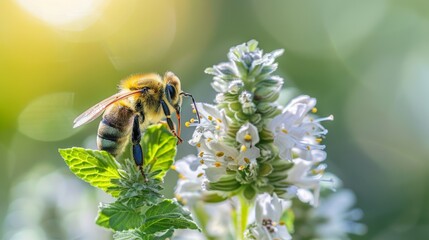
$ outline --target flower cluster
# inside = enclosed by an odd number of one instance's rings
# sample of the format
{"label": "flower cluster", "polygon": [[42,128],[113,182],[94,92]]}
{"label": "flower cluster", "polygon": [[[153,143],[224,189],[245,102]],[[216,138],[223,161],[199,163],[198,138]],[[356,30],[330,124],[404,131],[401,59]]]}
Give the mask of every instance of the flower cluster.
{"label": "flower cluster", "polygon": [[277,102],[284,79],[274,74],[277,68],[276,58],[283,54],[283,50],[276,50],[267,54],[258,48],[256,41],[252,40],[246,43],[231,48],[228,54],[229,61],[206,69],[207,74],[213,75],[212,87],[217,93],[215,104],[196,103],[201,119],[191,119],[185,126],[196,128],[189,143],[197,148],[197,155],[189,156],[175,165],[176,170],[181,174],[176,193],[177,198],[190,206],[197,201],[214,202],[236,197],[245,199],[250,205],[254,202],[256,216],[253,224],[249,225],[246,234],[257,239],[291,239],[287,228],[279,222],[283,212],[290,207],[290,200],[296,197],[303,203],[317,206],[319,201],[320,186],[323,181],[330,181],[323,176],[326,166],[323,162],[326,158],[325,146],[321,143],[328,131],[322,126],[321,122],[333,120],[333,115],[320,118],[316,116],[316,99],[305,95],[299,96],[291,100],[287,106],[282,106]]}

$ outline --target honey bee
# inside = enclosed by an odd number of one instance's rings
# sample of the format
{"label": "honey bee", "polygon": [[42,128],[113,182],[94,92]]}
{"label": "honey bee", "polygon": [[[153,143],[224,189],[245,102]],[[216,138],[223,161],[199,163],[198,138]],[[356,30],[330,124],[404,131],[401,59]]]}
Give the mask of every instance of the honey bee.
{"label": "honey bee", "polygon": [[[104,150],[116,157],[122,153],[130,140],[132,144],[132,155],[136,165],[140,170],[145,180],[147,181],[143,170],[144,160],[142,146],[140,145],[141,133],[148,125],[158,123],[165,117],[169,128],[172,133],[178,140],[178,144],[182,142],[180,135],[180,116],[182,100],[182,96],[191,97],[199,121],[199,115],[195,101],[192,95],[181,90],[181,84],[179,79],[173,72],[166,72],[163,78],[159,75],[154,73],[133,75],[121,81],[119,85],[120,92],[98,103],[77,117],[74,121],[74,128],[90,122],[94,120],[104,112],[103,116],[98,128],[97,139],[97,146],[99,150]],[[177,117],[178,125],[177,133],[174,124],[171,118],[171,112],[175,112]]]}

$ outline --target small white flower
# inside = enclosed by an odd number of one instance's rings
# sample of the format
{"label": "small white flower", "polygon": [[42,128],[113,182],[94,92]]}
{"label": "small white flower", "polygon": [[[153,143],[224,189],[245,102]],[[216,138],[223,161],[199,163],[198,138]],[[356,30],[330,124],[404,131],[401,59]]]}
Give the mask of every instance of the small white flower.
{"label": "small white flower", "polygon": [[194,155],[189,155],[175,162],[174,168],[179,174],[179,179],[175,190],[176,198],[181,201],[187,204],[192,206],[196,201],[201,199],[201,196],[203,189],[202,187],[204,179],[204,172],[202,166],[198,165],[198,158]]}
{"label": "small white flower", "polygon": [[251,148],[244,151],[239,151],[241,152],[236,151],[236,155],[238,152],[238,156],[236,156],[238,166],[240,167],[241,166],[243,167],[248,165],[252,163],[256,164],[256,160],[259,156],[260,158],[260,151],[258,148],[254,147]]}
{"label": "small white flower", "polygon": [[[288,175],[286,181],[294,185],[288,189],[288,195],[295,193],[298,198],[303,202],[309,203],[314,206],[317,206],[319,197],[320,189],[320,185],[322,174],[324,169],[313,169],[314,163],[312,162],[298,158],[293,160],[294,166],[288,171]],[[325,165],[320,165],[323,167]]]}
{"label": "small white flower", "polygon": [[256,199],[255,214],[256,227],[249,229],[252,234],[256,239],[261,240],[271,240],[278,239],[285,240],[292,239],[285,225],[285,223],[281,222],[281,217],[284,211],[290,207],[290,202],[283,200],[278,198],[276,194],[271,196],[265,192]]}
{"label": "small white flower", "polygon": [[201,164],[205,166],[204,170],[209,181],[214,182],[220,179],[224,175],[226,174],[226,170],[229,169],[236,170],[241,168],[242,169],[249,164],[256,162],[256,158],[260,157],[260,150],[255,147],[248,149],[241,149],[245,151],[239,151],[236,149],[218,141],[212,140],[206,143],[202,141],[200,144],[198,157]]}
{"label": "small white flower", "polygon": [[317,150],[322,150],[326,147],[320,144],[321,138],[328,132],[320,123],[321,121],[334,120],[332,115],[328,117],[315,119],[307,113],[310,111],[317,112],[314,107],[316,103],[316,99],[308,96],[299,96],[291,101],[285,108],[281,114],[272,119],[272,121],[267,125],[274,135],[274,144],[278,147],[280,158],[287,160],[292,160],[292,154],[294,148],[306,151]]}
{"label": "small white flower", "polygon": [[237,133],[236,138],[237,142],[238,142],[243,145],[247,148],[249,148],[256,145],[259,142],[260,138],[259,139],[258,129],[252,124],[248,122],[242,126],[241,127]]}
{"label": "small white flower", "polygon": [[219,111],[215,106],[209,104],[201,103],[196,103],[196,105],[200,115],[200,121],[193,119],[189,122],[188,121],[186,126],[196,126],[196,128],[191,139],[189,143],[194,146],[201,142],[202,140],[207,139],[212,139],[219,140],[224,137],[228,128],[228,124],[229,120],[223,111]]}
{"label": "small white flower", "polygon": [[323,222],[318,222],[315,229],[315,233],[318,239],[348,239],[347,235],[350,233],[360,235],[364,234],[366,231],[366,226],[356,222],[361,219],[363,214],[360,209],[351,209],[356,201],[355,195],[349,190],[342,190],[337,192],[332,193],[329,197],[322,199],[319,208],[311,209],[310,214],[311,219],[321,219]]}
{"label": "small white flower", "polygon": [[201,142],[198,149],[199,151],[198,155],[200,164],[205,167],[204,169],[207,179],[212,182],[219,180],[222,176],[226,174],[226,168],[236,168],[236,163],[233,158],[235,154],[235,149],[226,145],[215,140],[212,140],[207,142]]}

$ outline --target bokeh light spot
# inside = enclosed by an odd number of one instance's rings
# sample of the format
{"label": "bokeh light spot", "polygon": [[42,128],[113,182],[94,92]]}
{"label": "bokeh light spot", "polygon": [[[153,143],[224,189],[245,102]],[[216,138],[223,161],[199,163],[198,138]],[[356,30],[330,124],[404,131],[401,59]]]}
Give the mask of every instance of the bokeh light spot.
{"label": "bokeh light spot", "polygon": [[96,11],[106,0],[75,0],[71,1],[63,0],[17,0],[20,6],[36,17],[51,25],[55,26],[59,26],[69,24],[83,19],[88,17]]}
{"label": "bokeh light spot", "polygon": [[21,113],[18,120],[18,128],[21,133],[33,139],[43,141],[57,141],[71,136],[77,132],[72,129],[72,124],[73,120],[76,116],[75,112],[72,110],[73,98],[74,94],[66,92],[64,93],[56,93],[43,96],[36,99],[27,106]]}

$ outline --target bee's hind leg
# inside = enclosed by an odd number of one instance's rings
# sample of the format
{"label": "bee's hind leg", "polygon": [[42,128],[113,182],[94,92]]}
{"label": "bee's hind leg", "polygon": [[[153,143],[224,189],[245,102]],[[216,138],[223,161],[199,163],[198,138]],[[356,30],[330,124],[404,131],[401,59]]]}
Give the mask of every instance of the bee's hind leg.
{"label": "bee's hind leg", "polygon": [[162,100],[161,101],[161,105],[168,124],[170,130],[173,134],[178,140],[177,144],[179,144],[183,142],[183,141],[176,133],[173,121],[171,120],[171,116],[170,111],[166,103]]}
{"label": "bee's hind leg", "polygon": [[135,115],[133,122],[132,133],[131,140],[132,138],[132,152],[133,158],[141,173],[145,181],[147,182],[148,180],[144,172],[143,168],[144,160],[143,151],[140,143],[141,139],[140,123],[139,119],[139,115]]}

